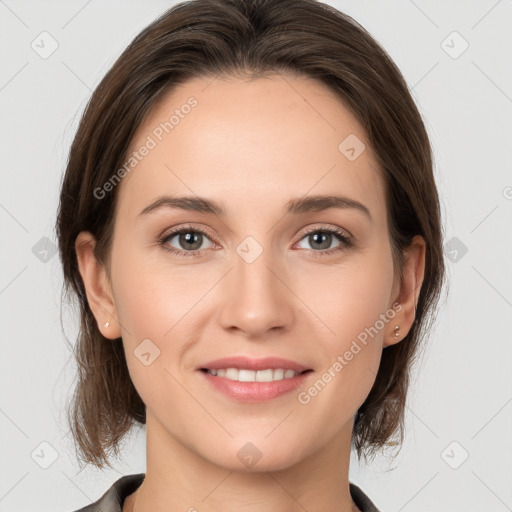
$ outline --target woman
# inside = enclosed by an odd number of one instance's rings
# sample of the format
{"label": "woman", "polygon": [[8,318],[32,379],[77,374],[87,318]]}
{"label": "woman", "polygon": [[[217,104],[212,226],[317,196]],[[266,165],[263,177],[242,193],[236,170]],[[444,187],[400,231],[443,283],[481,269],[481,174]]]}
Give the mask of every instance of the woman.
{"label": "woman", "polygon": [[351,446],[366,459],[384,447],[401,444],[410,366],[434,312],[444,278],[441,223],[429,141],[422,120],[400,72],[377,42],[349,16],[313,0],[195,0],[175,5],[135,38],[93,93],[72,144],[60,198],[57,232],[67,291],[80,297],[81,327],[76,349],[79,377],[68,419],[82,460],[103,468],[133,424],[147,425],[147,473],[123,476],[86,510],[137,512],[165,510],[379,511],[369,497],[348,479]]}

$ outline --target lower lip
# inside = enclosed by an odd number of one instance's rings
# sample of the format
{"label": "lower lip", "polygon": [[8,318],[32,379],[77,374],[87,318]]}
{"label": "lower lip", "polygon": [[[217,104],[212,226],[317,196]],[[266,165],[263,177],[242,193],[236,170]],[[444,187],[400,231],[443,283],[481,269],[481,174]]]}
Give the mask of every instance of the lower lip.
{"label": "lower lip", "polygon": [[268,401],[286,394],[300,387],[308,376],[314,372],[311,371],[300,374],[294,377],[270,382],[243,382],[231,380],[223,377],[214,376],[210,373],[198,370],[214,388],[231,398],[238,401],[251,403]]}

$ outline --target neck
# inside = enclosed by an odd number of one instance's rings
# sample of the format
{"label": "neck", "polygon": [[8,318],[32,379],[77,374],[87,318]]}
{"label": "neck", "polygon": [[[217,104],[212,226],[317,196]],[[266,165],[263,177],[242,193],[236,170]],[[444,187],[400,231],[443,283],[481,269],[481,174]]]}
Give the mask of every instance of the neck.
{"label": "neck", "polygon": [[239,459],[233,460],[233,466],[220,466],[200,456],[197,451],[170,435],[156,419],[147,410],[147,467],[145,479],[139,488],[124,501],[123,512],[173,512],[177,511],[200,512],[222,511],[227,512],[258,512],[264,509],[276,512],[303,512],[307,510],[320,510],[336,512],[359,512],[350,495],[348,475],[350,456],[350,445],[353,423],[349,422],[333,439],[319,450],[291,465],[284,464],[282,468],[274,469],[273,465],[265,469],[257,463],[253,467],[242,470]]}

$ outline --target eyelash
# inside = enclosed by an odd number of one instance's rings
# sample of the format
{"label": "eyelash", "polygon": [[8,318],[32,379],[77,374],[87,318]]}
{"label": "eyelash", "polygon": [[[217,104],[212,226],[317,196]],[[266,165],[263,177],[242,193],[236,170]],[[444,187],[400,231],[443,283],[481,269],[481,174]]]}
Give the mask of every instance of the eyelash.
{"label": "eyelash", "polygon": [[[320,228],[315,228],[303,234],[299,241],[299,242],[309,235],[315,233],[327,233],[334,234],[337,239],[342,243],[338,246],[330,249],[320,251],[308,250],[308,251],[313,253],[314,257],[320,257],[327,256],[333,253],[352,247],[353,243],[350,237],[346,235],[346,233],[340,229],[331,227],[324,227]],[[158,241],[158,245],[163,247],[164,250],[172,254],[179,256],[189,257],[198,256],[203,250],[191,251],[184,251],[166,246],[166,242],[172,239],[177,235],[185,233],[198,233],[206,236],[211,239],[213,238],[208,231],[202,229],[185,226],[165,234]]]}

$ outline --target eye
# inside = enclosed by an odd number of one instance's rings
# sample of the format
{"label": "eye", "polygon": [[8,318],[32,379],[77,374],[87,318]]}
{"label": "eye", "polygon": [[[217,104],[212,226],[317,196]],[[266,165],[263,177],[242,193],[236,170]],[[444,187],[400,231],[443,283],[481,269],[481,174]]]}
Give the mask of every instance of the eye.
{"label": "eye", "polygon": [[[168,252],[181,256],[195,256],[199,254],[201,249],[205,249],[202,243],[206,240],[209,240],[209,234],[205,231],[201,229],[188,227],[182,227],[182,228],[172,231],[163,236],[158,242]],[[178,248],[168,244],[175,238],[178,245]],[[185,251],[179,249],[180,246],[186,249]]]}
{"label": "eye", "polygon": [[[311,249],[315,256],[325,256],[345,249],[351,247],[353,243],[349,235],[339,228],[329,227],[323,227],[321,228],[316,228],[307,232],[301,239],[307,241],[313,249]],[[339,243],[334,248],[330,248],[333,241],[337,241]],[[319,251],[315,249],[321,249]]]}
{"label": "eye", "polygon": [[[185,226],[167,233],[163,237],[158,240],[158,244],[163,247],[166,251],[179,256],[189,257],[197,256],[201,254],[202,249],[211,248],[213,244],[210,239],[211,235],[203,229],[190,227]],[[297,244],[300,244],[304,239],[313,247],[309,250],[315,257],[320,256],[326,256],[336,252],[341,251],[354,245],[349,235],[339,228],[329,227],[322,227],[313,229],[305,233]],[[210,240],[211,245],[206,247],[203,244],[206,240]],[[339,244],[330,249],[333,241]],[[174,239],[178,247],[171,244]]]}

